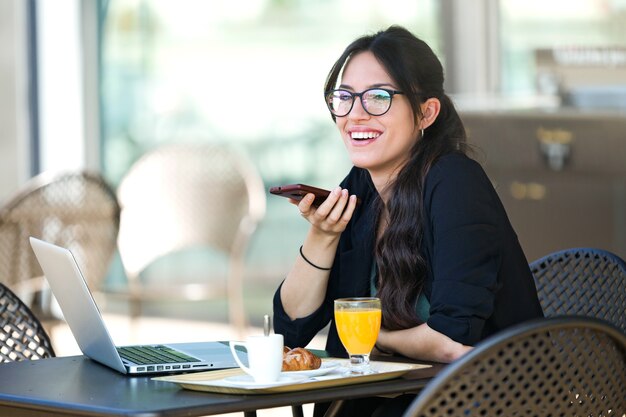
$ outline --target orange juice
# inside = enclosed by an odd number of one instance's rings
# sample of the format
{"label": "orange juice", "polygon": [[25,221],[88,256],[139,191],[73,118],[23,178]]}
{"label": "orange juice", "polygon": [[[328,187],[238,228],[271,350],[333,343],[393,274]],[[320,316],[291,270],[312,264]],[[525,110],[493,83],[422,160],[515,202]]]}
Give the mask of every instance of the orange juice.
{"label": "orange juice", "polygon": [[354,308],[352,309],[335,310],[335,320],[338,333],[343,344],[349,354],[369,354],[373,348],[377,339],[381,324],[381,310],[374,308]]}

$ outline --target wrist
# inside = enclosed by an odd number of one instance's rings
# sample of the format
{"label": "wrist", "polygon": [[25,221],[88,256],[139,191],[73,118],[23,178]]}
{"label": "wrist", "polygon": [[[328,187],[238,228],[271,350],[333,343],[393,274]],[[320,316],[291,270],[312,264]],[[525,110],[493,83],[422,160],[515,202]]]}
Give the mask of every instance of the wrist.
{"label": "wrist", "polygon": [[324,249],[332,250],[334,251],[338,245],[340,234],[330,234],[326,232],[320,230],[312,226],[307,236],[304,243],[305,248],[311,245]]}
{"label": "wrist", "polygon": [[303,252],[303,245],[301,245],[299,249],[299,251],[300,255],[305,262],[312,267],[318,270],[326,271],[330,271],[332,267],[332,265],[327,267],[323,266],[321,266],[313,262],[308,258],[307,258]]}

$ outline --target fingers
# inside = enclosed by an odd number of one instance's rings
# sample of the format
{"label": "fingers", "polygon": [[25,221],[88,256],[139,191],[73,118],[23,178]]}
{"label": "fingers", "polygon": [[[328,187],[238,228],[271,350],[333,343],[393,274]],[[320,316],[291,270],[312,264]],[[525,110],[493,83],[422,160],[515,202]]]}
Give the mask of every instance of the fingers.
{"label": "fingers", "polygon": [[342,189],[338,187],[331,194],[327,199],[318,209],[318,216],[326,218],[333,223],[337,223],[341,216],[346,206],[349,195],[347,189]]}
{"label": "fingers", "polygon": [[353,214],[356,207],[357,199],[356,195],[351,195],[349,198],[348,205],[345,210],[344,210],[340,219],[340,223],[344,224],[344,228],[347,225]]}
{"label": "fingers", "polygon": [[310,193],[309,193],[298,202],[297,205],[301,215],[305,217],[306,217],[310,214],[315,211],[315,209],[312,205],[313,202],[315,198],[314,194]]}
{"label": "fingers", "polygon": [[356,206],[356,196],[350,196],[348,190],[337,187],[330,194],[324,202],[317,208],[312,206],[314,198],[314,194],[308,194],[302,199],[298,205],[301,215],[307,219],[312,224],[325,231],[336,233],[343,231],[353,214]]}
{"label": "fingers", "polygon": [[319,207],[315,208],[310,205],[313,203],[314,198],[314,194],[307,194],[302,200],[299,206],[300,211],[304,216],[315,215],[317,220],[321,221],[327,218],[334,208],[339,208],[343,211],[343,206],[339,207],[338,201],[340,201],[344,194],[347,194],[347,190],[342,190],[341,187],[337,187],[331,191],[331,192],[324,202]]}

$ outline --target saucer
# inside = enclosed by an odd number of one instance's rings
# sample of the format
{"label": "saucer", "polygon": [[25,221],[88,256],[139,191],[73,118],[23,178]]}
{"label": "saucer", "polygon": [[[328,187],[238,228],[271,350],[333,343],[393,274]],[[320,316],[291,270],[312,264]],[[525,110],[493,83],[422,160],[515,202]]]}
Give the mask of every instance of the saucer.
{"label": "saucer", "polygon": [[247,374],[243,375],[237,375],[229,377],[223,379],[224,382],[232,386],[250,388],[266,388],[297,383],[308,379],[308,377],[303,375],[297,375],[289,376],[282,374],[279,377],[277,381],[269,382],[256,382],[252,376]]}

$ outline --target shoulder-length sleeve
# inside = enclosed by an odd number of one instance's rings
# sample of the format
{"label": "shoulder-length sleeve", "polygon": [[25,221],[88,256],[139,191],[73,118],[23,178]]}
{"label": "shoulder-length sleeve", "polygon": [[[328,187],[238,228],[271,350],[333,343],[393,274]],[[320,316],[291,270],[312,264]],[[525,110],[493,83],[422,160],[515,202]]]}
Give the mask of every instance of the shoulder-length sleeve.
{"label": "shoulder-length sleeve", "polygon": [[500,268],[501,217],[506,215],[491,183],[478,163],[462,155],[450,155],[443,158],[434,165],[427,177],[424,193],[425,246],[430,260],[431,291],[430,298],[430,315],[427,322],[430,327],[465,345],[473,345],[481,339],[486,320],[491,316],[498,287],[498,272]]}

